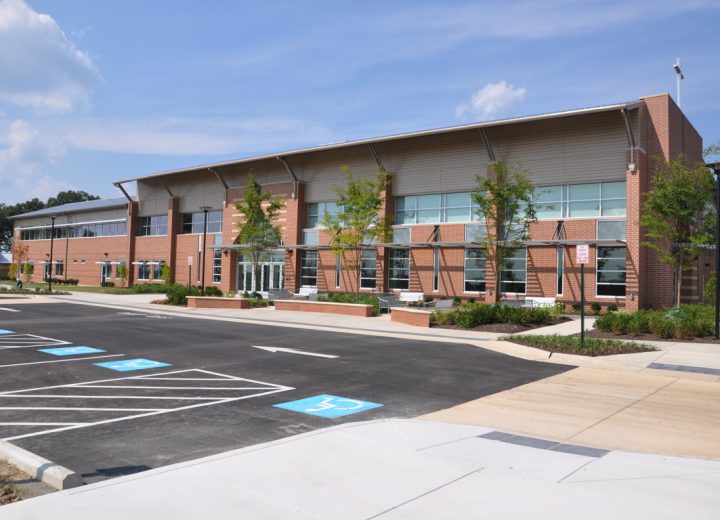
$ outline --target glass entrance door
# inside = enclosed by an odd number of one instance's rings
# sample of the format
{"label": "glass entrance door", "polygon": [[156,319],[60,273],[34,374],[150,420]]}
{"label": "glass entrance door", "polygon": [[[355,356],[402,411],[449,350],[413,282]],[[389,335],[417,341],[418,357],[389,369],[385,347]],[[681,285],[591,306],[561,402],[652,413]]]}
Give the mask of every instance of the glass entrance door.
{"label": "glass entrance door", "polygon": [[260,280],[256,283],[255,276],[252,263],[245,261],[241,256],[237,265],[237,291],[241,292],[248,291],[246,292],[260,291],[265,292],[275,289],[280,289],[284,287],[284,254],[277,254],[272,256],[270,261],[260,263]]}
{"label": "glass entrance door", "polygon": [[112,277],[112,265],[108,262],[101,264],[101,284],[106,282],[108,279]]}

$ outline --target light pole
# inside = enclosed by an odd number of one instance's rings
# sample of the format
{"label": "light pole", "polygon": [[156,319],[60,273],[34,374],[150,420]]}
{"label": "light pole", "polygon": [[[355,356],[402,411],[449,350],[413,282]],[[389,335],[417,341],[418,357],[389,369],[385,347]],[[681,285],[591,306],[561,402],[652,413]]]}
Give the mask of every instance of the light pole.
{"label": "light pole", "polygon": [[720,275],[720,162],[716,162],[705,165],[713,170],[715,174],[716,194],[716,227],[715,256],[715,329],[715,339],[720,339],[720,291],[718,285],[718,278]]}
{"label": "light pole", "polygon": [[199,208],[204,212],[204,225],[203,229],[202,252],[201,275],[201,293],[204,297],[205,291],[205,269],[206,247],[207,226],[208,220],[208,213],[212,207],[207,206],[203,206]]}
{"label": "light pole", "polygon": [[52,292],[52,275],[53,255],[54,235],[55,223],[56,215],[51,215],[51,233],[50,244],[49,263],[49,267],[45,270],[48,274],[47,278],[48,288],[48,292]]}
{"label": "light pole", "polygon": [[677,103],[678,107],[682,106],[681,105],[681,87],[680,89],[681,82],[684,78],[683,74],[680,67],[680,60],[679,57],[673,67],[676,73],[676,77],[677,77],[676,81]]}

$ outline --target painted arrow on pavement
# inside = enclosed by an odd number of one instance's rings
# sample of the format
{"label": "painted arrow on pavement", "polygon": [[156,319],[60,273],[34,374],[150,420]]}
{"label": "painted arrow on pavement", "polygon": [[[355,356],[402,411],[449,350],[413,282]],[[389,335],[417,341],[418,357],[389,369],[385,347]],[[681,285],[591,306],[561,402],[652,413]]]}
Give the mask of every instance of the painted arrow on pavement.
{"label": "painted arrow on pavement", "polygon": [[317,357],[328,358],[337,358],[340,356],[334,355],[322,354],[318,353],[303,351],[295,349],[287,348],[276,347],[262,346],[253,346],[251,347],[275,353],[280,352],[302,355]]}

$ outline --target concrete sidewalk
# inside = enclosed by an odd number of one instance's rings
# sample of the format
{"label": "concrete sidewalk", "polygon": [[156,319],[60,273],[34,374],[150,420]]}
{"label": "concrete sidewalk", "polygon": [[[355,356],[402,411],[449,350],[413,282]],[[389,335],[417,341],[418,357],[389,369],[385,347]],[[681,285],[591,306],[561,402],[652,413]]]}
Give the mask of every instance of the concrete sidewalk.
{"label": "concrete sidewalk", "polygon": [[720,462],[596,450],[507,435],[489,429],[410,420],[391,420],[348,424],[232,452],[123,477],[2,507],[3,520],[61,518],[146,519],[169,518],[176,520],[204,518],[301,519],[405,519],[548,518],[559,519],[652,518],[656,520],[682,518],[715,518],[720,507]]}

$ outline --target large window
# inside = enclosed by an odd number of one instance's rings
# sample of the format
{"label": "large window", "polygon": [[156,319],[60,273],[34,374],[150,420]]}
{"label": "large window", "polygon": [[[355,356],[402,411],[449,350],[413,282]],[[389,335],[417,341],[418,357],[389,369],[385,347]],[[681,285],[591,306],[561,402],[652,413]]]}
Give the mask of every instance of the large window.
{"label": "large window", "polygon": [[392,232],[392,237],[393,243],[398,244],[409,244],[411,239],[410,228],[408,227],[393,227]]}
{"label": "large window", "polygon": [[[101,237],[126,235],[126,221],[117,221],[115,222],[107,222],[76,224],[56,226],[54,232],[54,239]],[[51,237],[51,226],[28,229],[24,229],[20,232],[22,240],[49,240]]]}
{"label": "large window", "polygon": [[55,266],[55,275],[58,276],[63,276],[64,274],[64,261],[62,260],[57,260]]}
{"label": "large window", "polygon": [[597,239],[606,239],[625,240],[627,239],[626,220],[609,220],[605,221],[597,221]]}
{"label": "large window", "polygon": [[556,295],[563,295],[564,285],[564,246],[558,246],[556,252],[556,272],[557,282]]}
{"label": "large window", "polygon": [[139,232],[140,236],[165,235],[167,234],[167,215],[157,215],[159,216],[140,217],[139,221],[140,227]]}
{"label": "large window", "polygon": [[303,251],[301,265],[301,286],[317,287],[318,256],[318,252],[313,250]]}
{"label": "large window", "polygon": [[[204,233],[204,212],[196,212],[194,213],[182,213],[182,222],[181,233],[185,234],[194,233]],[[207,233],[217,233],[222,232],[222,225],[223,213],[220,209],[216,211],[209,211],[207,215]]]}
{"label": "large window", "polygon": [[333,215],[338,215],[339,209],[335,202],[320,202],[318,203],[309,203],[307,206],[307,223],[306,227],[311,229],[322,227],[322,221],[326,213]]}
{"label": "large window", "polygon": [[533,199],[538,219],[583,218],[605,216],[626,216],[626,181],[614,182],[579,184],[556,186],[545,186],[536,188]]}
{"label": "large window", "polygon": [[597,296],[607,296],[624,297],[626,293],[626,272],[627,250],[625,247],[597,247],[597,271],[596,292]]}
{"label": "large window", "polygon": [[377,250],[372,249],[363,249],[361,254],[360,277],[361,288],[375,288],[376,286]]}
{"label": "large window", "polygon": [[500,274],[500,290],[504,293],[515,293],[524,294],[526,291],[526,274],[527,260],[526,255],[527,253],[525,248],[510,249],[508,256],[505,261],[505,265]]}
{"label": "large window", "polygon": [[150,273],[151,267],[149,261],[139,261],[138,268],[138,280],[150,280]]}
{"label": "large window", "polygon": [[216,284],[221,283],[222,258],[222,251],[219,247],[213,250],[213,270],[212,281]]}
{"label": "large window", "polygon": [[388,269],[389,287],[391,289],[402,289],[407,290],[409,287],[410,263],[410,249],[391,249],[389,256],[389,265]]}
{"label": "large window", "polygon": [[475,214],[476,208],[472,203],[470,192],[452,193],[396,197],[396,224],[424,224],[448,222],[468,222],[478,220]]}
{"label": "large window", "polygon": [[483,250],[479,249],[465,249],[464,272],[464,292],[484,292],[486,288],[486,256]]}
{"label": "large window", "polygon": [[154,259],[152,265],[152,269],[153,273],[152,278],[156,281],[161,279],[162,266],[164,265],[164,262],[159,261]]}

